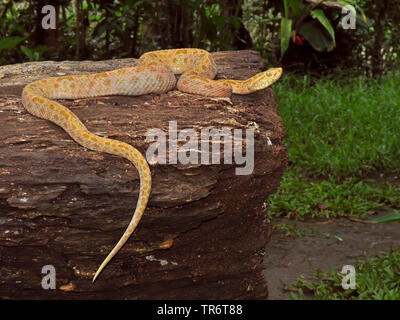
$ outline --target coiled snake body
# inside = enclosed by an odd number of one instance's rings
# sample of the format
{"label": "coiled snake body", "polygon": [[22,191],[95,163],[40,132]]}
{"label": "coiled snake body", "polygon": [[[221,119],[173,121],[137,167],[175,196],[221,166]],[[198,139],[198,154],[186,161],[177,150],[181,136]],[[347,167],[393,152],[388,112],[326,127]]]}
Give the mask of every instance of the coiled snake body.
{"label": "coiled snake body", "polygon": [[[141,95],[149,93],[163,93],[175,88],[183,92],[208,96],[229,98],[232,93],[241,94],[247,94],[267,87],[279,79],[282,73],[282,68],[272,68],[256,75],[246,80],[230,80],[226,79],[214,80],[217,70],[211,54],[204,50],[198,49],[172,49],[168,50],[153,51],[143,54],[135,66],[96,74],[58,77],[39,80],[29,84],[24,89],[22,95],[22,102],[27,111],[33,115],[51,121],[61,127],[79,144],[89,149],[112,154],[123,157],[132,162],[139,172],[140,180],[140,191],[136,209],[126,230],[118,242],[99,267],[93,278],[93,283],[102,270],[128,239],[138,224],[146,207],[151,187],[151,173],[146,160],[142,154],[132,146],[123,142],[99,136],[90,132],[73,112],[52,99],[72,99],[111,95]],[[177,83],[174,74],[182,74]]]}

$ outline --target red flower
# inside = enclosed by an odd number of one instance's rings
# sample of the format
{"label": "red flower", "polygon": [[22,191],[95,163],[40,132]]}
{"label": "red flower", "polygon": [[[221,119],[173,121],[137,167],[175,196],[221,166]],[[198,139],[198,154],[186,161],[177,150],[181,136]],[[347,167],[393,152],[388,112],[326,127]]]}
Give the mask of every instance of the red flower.
{"label": "red flower", "polygon": [[302,37],[298,35],[297,34],[294,42],[294,43],[298,45],[303,45],[304,43],[303,41],[305,40],[304,37]]}

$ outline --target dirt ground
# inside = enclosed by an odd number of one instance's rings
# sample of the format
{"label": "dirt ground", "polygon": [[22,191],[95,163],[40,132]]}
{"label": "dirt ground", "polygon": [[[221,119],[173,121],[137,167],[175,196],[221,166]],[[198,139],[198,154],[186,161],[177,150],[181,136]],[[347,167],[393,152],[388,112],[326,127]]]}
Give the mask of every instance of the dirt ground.
{"label": "dirt ground", "polygon": [[[269,299],[273,300],[289,298],[290,292],[283,290],[283,282],[287,285],[292,285],[296,283],[301,274],[310,280],[309,269],[310,264],[314,269],[318,268],[324,271],[329,271],[330,266],[340,271],[344,265],[355,265],[357,259],[365,257],[366,252],[370,256],[377,256],[381,250],[388,250],[391,246],[396,249],[400,244],[400,222],[373,224],[352,221],[346,218],[338,219],[316,219],[296,222],[299,229],[313,230],[315,236],[309,237],[285,236],[283,231],[274,230],[271,239],[266,247],[264,275],[268,283]],[[279,220],[274,219],[274,223],[295,223],[285,219]],[[383,215],[389,212],[383,212],[367,219],[372,219]]]}

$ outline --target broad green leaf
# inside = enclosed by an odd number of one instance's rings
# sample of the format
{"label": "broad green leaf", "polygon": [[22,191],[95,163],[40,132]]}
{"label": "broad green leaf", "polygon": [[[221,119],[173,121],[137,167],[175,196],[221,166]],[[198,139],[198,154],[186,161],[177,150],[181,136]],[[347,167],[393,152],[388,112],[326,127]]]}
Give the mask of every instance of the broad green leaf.
{"label": "broad green leaf", "polygon": [[284,10],[284,11],[285,18],[288,18],[289,11],[288,8],[288,1],[290,0],[283,0]]}
{"label": "broad green leaf", "polygon": [[297,32],[305,38],[309,42],[312,47],[318,51],[322,51],[326,50],[329,51],[334,48],[334,43],[330,36],[324,27],[316,20],[312,20],[302,24],[299,26]]}
{"label": "broad green leaf", "polygon": [[333,41],[333,45],[332,50],[334,46],[335,48],[336,43],[335,42],[335,33],[333,28],[329,20],[321,9],[311,10],[311,15],[314,19],[316,18],[325,28],[329,33]]}
{"label": "broad green leaf", "polygon": [[340,0],[342,1],[336,1],[338,2],[344,6],[348,6],[348,7],[355,17],[356,14],[355,3],[347,1]]}
{"label": "broad green leaf", "polygon": [[33,50],[32,50],[29,48],[23,45],[21,45],[20,48],[23,53],[32,61],[34,60],[34,57]]}
{"label": "broad green leaf", "polygon": [[39,45],[35,47],[34,50],[34,51],[39,53],[41,55],[46,51],[48,50],[48,47],[44,45]]}
{"label": "broad green leaf", "polygon": [[240,18],[239,18],[235,16],[231,16],[229,20],[231,24],[234,28],[235,30],[239,30],[240,28],[240,22],[241,24]]}
{"label": "broad green leaf", "polygon": [[382,223],[389,222],[400,221],[400,211],[396,211],[396,212],[391,213],[380,217],[372,220],[367,221],[367,222],[372,223]]}
{"label": "broad green leaf", "polygon": [[34,48],[29,48],[23,45],[21,45],[20,48],[23,53],[32,61],[39,61],[43,53],[48,49],[47,46],[41,45],[39,45]]}
{"label": "broad green leaf", "polygon": [[292,19],[282,18],[281,23],[281,57],[283,57],[289,46],[291,34],[292,26]]}
{"label": "broad green leaf", "polygon": [[367,17],[365,13],[361,7],[354,1],[350,1],[338,0],[337,2],[343,5],[344,6],[351,6],[350,9],[355,16],[356,14],[356,9],[359,11],[362,17],[362,21],[363,19],[364,23],[367,23]]}
{"label": "broad green leaf", "polygon": [[14,48],[19,45],[22,41],[23,41],[28,37],[20,37],[16,36],[14,37],[10,37],[0,40],[0,50],[9,50]]}
{"label": "broad green leaf", "polygon": [[289,0],[289,2],[288,3],[292,11],[290,12],[292,13],[291,17],[295,17],[299,14],[301,10],[300,9],[301,1],[299,0]]}

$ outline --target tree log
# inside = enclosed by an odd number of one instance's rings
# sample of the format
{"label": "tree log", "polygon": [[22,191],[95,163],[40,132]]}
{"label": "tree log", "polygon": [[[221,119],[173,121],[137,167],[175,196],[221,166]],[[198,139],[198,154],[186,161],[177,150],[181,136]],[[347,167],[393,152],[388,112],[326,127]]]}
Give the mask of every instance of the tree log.
{"label": "tree log", "polygon": [[[176,121],[178,131],[189,128],[200,134],[202,129],[243,129],[252,129],[254,133],[254,170],[249,175],[237,175],[235,169],[244,165],[224,162],[224,152],[217,153],[220,164],[206,163],[192,164],[150,163],[153,181],[151,196],[145,213],[135,232],[126,244],[108,265],[94,284],[90,281],[99,265],[121,236],[133,214],[138,196],[139,176],[133,165],[123,158],[87,150],[76,143],[58,126],[29,114],[21,105],[21,90],[27,83],[48,77],[98,72],[132,66],[134,58],[107,61],[57,62],[49,61],[0,66],[0,297],[6,299],[262,299],[267,297],[267,284],[262,275],[263,265],[262,253],[270,234],[264,201],[276,190],[287,164],[287,152],[282,143],[284,128],[278,113],[276,99],[271,88],[245,96],[233,95],[230,103],[176,91],[135,97],[117,96],[59,101],[74,112],[92,132],[129,143],[145,154],[155,142],[145,139],[149,129],[157,128],[165,132],[168,142],[170,121]],[[261,57],[254,51],[213,52],[218,68],[218,78],[244,79],[262,70]],[[52,290],[51,272],[43,266],[54,266],[56,288]],[[243,138],[238,142],[244,151],[250,140]]]}

